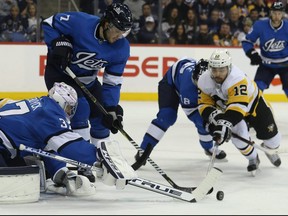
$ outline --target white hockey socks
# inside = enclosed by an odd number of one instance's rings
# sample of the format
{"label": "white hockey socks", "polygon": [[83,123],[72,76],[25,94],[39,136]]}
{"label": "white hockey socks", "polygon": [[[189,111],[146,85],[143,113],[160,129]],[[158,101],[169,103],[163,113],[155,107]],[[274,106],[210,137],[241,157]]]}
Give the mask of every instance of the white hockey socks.
{"label": "white hockey socks", "polygon": [[[114,141],[100,140],[97,146],[101,146],[97,149],[98,152],[99,160],[103,160],[100,162],[96,162],[95,166],[99,168],[101,167],[103,170],[103,174],[102,176],[100,169],[98,173],[96,176],[102,180],[104,184],[112,186],[115,185],[117,190],[118,189],[124,189],[127,183],[127,180],[133,179],[138,177],[137,174],[128,163],[121,153],[118,142]],[[103,164],[105,166],[100,166]]]}

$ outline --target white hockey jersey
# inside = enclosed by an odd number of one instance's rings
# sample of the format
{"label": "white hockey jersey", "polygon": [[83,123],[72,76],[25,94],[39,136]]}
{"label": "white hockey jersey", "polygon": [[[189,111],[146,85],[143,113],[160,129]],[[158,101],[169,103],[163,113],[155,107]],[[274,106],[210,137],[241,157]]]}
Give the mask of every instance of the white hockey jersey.
{"label": "white hockey jersey", "polygon": [[210,106],[217,107],[225,111],[230,110],[234,111],[239,112],[244,116],[251,114],[255,114],[253,112],[257,104],[258,100],[256,100],[260,95],[261,93],[258,89],[256,83],[248,77],[245,73],[235,66],[233,65],[230,73],[222,84],[217,84],[211,77],[211,72],[208,70],[200,76],[198,81],[199,95],[198,100],[200,115],[204,110],[204,109]]}

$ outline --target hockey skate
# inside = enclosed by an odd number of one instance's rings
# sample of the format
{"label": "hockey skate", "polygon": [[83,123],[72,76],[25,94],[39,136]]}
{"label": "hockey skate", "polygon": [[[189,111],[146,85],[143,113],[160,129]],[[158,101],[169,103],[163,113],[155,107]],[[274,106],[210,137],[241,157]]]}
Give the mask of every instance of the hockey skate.
{"label": "hockey skate", "polygon": [[[138,150],[135,156],[134,155],[135,161],[138,161],[142,155],[142,154],[144,154],[139,151]],[[146,165],[146,161],[143,161],[145,162],[141,165],[144,166]]]}
{"label": "hockey skate", "polygon": [[257,157],[253,159],[250,159],[249,162],[247,169],[247,171],[251,173],[253,177],[254,176],[256,175],[256,172],[259,166],[260,162],[259,156],[257,154]]}
{"label": "hockey skate", "polygon": [[[281,160],[278,154],[267,154],[265,151],[265,154],[270,161],[274,166],[279,167],[281,164]],[[269,149],[268,147],[263,144],[265,143],[262,143],[261,146],[265,148]]]}
{"label": "hockey skate", "polygon": [[[217,149],[216,153],[216,157],[215,158],[219,160],[223,160],[223,162],[226,157],[226,153],[222,150]],[[212,157],[213,151],[215,147],[210,148],[209,150],[205,150],[205,154],[210,157]]]}

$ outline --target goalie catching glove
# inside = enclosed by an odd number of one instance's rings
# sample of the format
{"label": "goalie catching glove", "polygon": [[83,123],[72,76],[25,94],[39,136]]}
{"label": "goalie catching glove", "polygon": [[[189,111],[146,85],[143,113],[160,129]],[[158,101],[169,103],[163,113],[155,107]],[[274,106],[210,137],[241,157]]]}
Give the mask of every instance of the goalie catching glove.
{"label": "goalie catching glove", "polygon": [[72,44],[69,39],[63,36],[60,36],[60,37],[53,40],[52,43],[52,56],[53,62],[63,70],[65,70],[67,66],[69,66],[71,62],[73,52],[73,48]]}
{"label": "goalie catching glove", "polygon": [[102,122],[105,127],[109,128],[112,133],[115,134],[117,133],[120,128],[123,128],[122,122],[123,120],[123,108],[119,105],[115,106],[117,107],[107,107],[106,109],[108,113],[107,115],[104,115]]}

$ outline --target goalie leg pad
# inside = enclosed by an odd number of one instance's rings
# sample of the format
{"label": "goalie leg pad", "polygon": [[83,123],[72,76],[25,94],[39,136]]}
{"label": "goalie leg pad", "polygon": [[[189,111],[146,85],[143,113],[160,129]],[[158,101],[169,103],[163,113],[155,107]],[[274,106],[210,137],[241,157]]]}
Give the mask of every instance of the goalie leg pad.
{"label": "goalie leg pad", "polygon": [[103,160],[102,162],[112,176],[117,179],[131,179],[136,178],[138,177],[136,173],[128,163],[121,153],[118,142],[114,141],[101,141],[100,149],[98,149],[100,158]]}
{"label": "goalie leg pad", "polygon": [[[118,142],[114,141],[104,141],[102,140],[100,144],[100,148],[98,150],[98,154],[100,158],[101,160],[102,158],[101,164],[103,164],[102,169],[103,167],[103,174],[102,179],[103,183],[111,186],[115,184],[117,189],[124,189],[126,184],[126,180],[133,179],[138,177],[136,173],[128,163],[121,153]],[[99,162],[97,163],[98,167],[99,167]]]}

